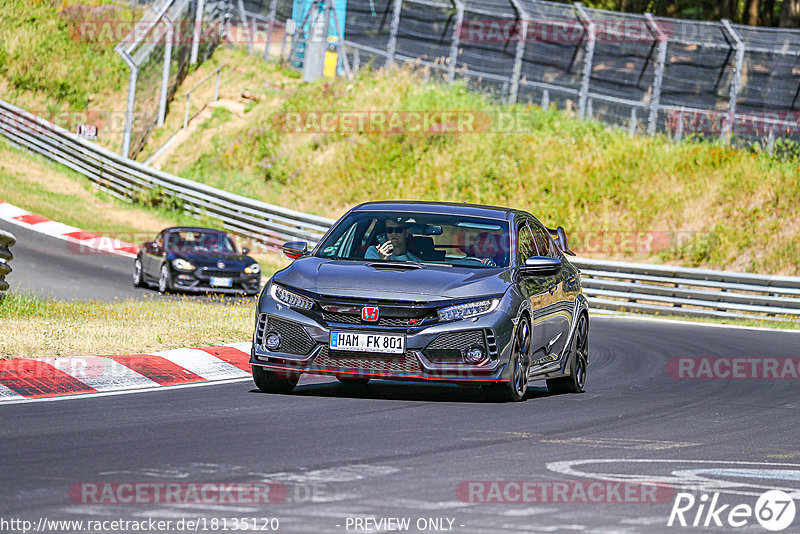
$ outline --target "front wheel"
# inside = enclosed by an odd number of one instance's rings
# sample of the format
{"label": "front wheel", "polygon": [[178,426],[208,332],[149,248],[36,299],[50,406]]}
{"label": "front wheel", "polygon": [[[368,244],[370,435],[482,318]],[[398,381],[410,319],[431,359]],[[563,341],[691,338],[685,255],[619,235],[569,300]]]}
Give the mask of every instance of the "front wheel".
{"label": "front wheel", "polygon": [[171,287],[169,268],[165,263],[161,268],[160,273],[158,284],[158,289],[161,294],[166,293]]}
{"label": "front wheel", "polygon": [[528,388],[528,378],[530,367],[530,326],[527,320],[523,318],[519,323],[515,337],[510,364],[512,368],[511,376],[508,381],[484,387],[484,396],[491,401],[508,401],[517,402],[523,400]]}
{"label": "front wheel", "polygon": [[141,260],[138,256],[134,261],[133,280],[133,285],[136,287],[144,287],[145,285],[143,278],[142,265]]}
{"label": "front wheel", "polygon": [[295,387],[299,380],[299,376],[286,376],[260,366],[252,366],[252,372],[255,384],[261,392],[270,393],[290,393]]}
{"label": "front wheel", "polygon": [[571,348],[570,375],[568,376],[547,380],[547,386],[549,391],[554,394],[569,393],[579,393],[583,391],[585,386],[588,358],[588,320],[586,315],[581,315],[576,329],[575,334]]}

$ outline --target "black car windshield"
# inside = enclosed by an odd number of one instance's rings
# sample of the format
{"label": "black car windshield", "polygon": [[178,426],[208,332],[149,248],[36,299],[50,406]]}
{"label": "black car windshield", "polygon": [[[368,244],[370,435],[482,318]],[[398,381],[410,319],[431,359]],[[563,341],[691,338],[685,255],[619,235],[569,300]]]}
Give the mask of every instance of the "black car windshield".
{"label": "black car windshield", "polygon": [[490,268],[505,267],[509,266],[510,246],[509,224],[506,220],[441,214],[402,212],[361,211],[352,213],[342,220],[320,245],[315,255],[324,258],[352,260],[432,263],[474,268]]}
{"label": "black car windshield", "polygon": [[166,246],[168,250],[180,253],[236,253],[236,247],[232,240],[226,234],[215,232],[191,231],[177,231],[168,233]]}

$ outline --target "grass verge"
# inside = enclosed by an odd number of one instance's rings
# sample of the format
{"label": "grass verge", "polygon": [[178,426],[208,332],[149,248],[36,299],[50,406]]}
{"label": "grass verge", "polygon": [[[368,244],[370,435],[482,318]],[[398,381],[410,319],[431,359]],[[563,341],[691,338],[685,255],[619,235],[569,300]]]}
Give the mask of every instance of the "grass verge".
{"label": "grass verge", "polygon": [[198,347],[249,340],[253,334],[255,298],[234,298],[212,297],[207,300],[171,299],[158,297],[107,303],[96,301],[56,301],[43,299],[27,294],[11,293],[0,301],[0,358],[65,356],[145,353],[183,347]]}

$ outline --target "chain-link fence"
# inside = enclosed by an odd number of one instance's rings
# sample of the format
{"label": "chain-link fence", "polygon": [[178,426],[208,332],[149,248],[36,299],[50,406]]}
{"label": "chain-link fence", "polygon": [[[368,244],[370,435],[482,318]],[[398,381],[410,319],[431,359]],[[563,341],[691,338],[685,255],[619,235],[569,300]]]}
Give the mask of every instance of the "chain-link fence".
{"label": "chain-link fence", "polygon": [[[800,30],[761,28],[738,25],[728,21],[704,22],[622,13],[538,0],[347,0],[344,51],[354,68],[410,63],[427,66],[446,81],[457,79],[506,103],[525,102],[574,110],[580,117],[593,118],[637,133],[664,133],[676,138],[691,136],[707,139],[723,138],[741,145],[759,143],[770,151],[778,138],[800,139],[797,114],[800,109]],[[264,32],[250,31],[248,49],[272,58],[289,49],[284,28],[294,9],[292,0],[244,0],[235,19],[243,19],[250,28],[265,27]],[[296,39],[305,38],[299,30]]]}
{"label": "chain-link fence", "polygon": [[190,63],[202,62],[212,54],[215,46],[224,38],[232,7],[230,1],[216,0],[161,0],[150,3],[141,19],[127,36],[114,48],[128,64],[130,72],[122,150],[123,155],[133,158],[141,151],[149,134],[157,124],[163,124],[167,107],[179,85],[188,73]]}

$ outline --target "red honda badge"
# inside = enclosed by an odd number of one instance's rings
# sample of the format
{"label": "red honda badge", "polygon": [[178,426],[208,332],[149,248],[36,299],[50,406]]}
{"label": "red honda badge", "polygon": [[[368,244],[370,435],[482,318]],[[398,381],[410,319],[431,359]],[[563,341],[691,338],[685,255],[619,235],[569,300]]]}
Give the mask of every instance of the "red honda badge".
{"label": "red honda badge", "polygon": [[379,307],[363,307],[361,315],[363,321],[368,322],[377,322],[379,318]]}

